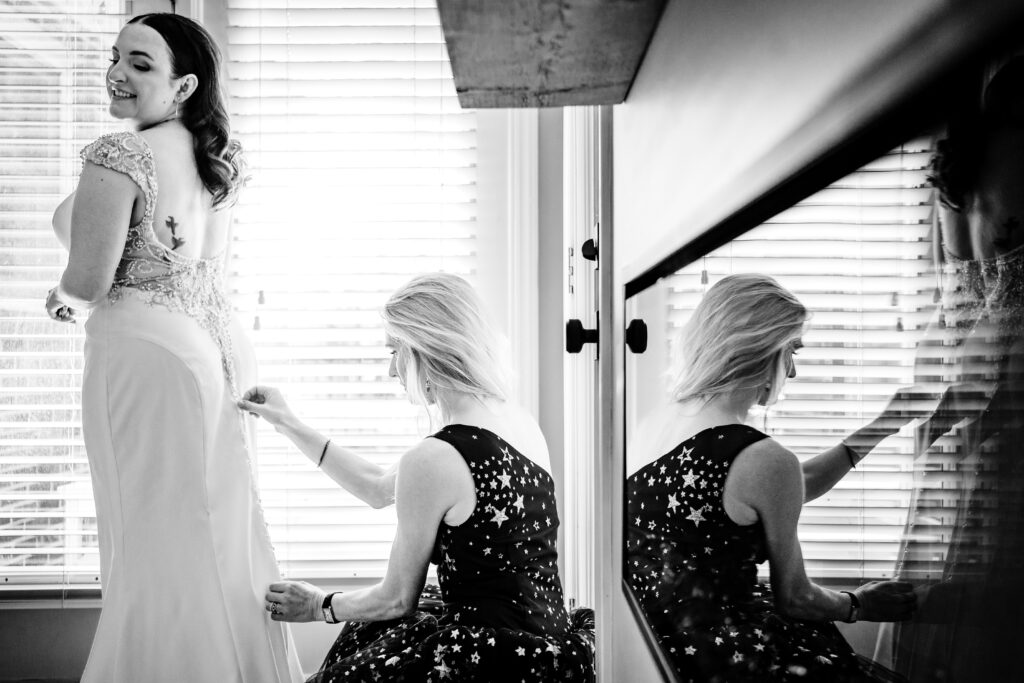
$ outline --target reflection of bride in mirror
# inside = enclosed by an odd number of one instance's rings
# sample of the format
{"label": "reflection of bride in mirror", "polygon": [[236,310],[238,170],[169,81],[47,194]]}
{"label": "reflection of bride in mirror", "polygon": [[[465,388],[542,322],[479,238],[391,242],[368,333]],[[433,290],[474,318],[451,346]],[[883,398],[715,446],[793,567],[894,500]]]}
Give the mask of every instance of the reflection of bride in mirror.
{"label": "reflection of bride in mirror", "polygon": [[[908,618],[916,602],[908,583],[871,582],[850,592],[828,590],[807,578],[796,527],[803,503],[825,493],[854,466],[855,455],[844,442],[801,464],[795,455],[770,437],[744,424],[753,405],[773,403],[787,378],[795,376],[793,356],[800,347],[807,314],[805,306],[768,276],[748,274],[725,277],[708,290],[683,330],[684,365],[674,383],[672,405],[645,421],[628,450],[626,577],[663,649],[683,680],[748,681],[794,680],[839,681],[896,680],[889,670],[855,654],[831,621],[888,621]],[[757,582],[757,565],[767,559],[770,566],[770,587]]]}
{"label": "reflection of bride in mirror", "polygon": [[900,576],[915,583],[924,600],[913,621],[898,627],[893,642],[894,666],[915,681],[990,681],[1017,680],[1024,637],[1018,595],[1024,580],[1024,387],[1024,109],[1024,57],[1016,57],[998,67],[980,94],[956,91],[961,110],[952,119],[933,163],[933,181],[939,190],[942,251],[941,302],[923,341],[918,344],[916,373],[921,384],[942,379],[945,395],[933,417],[918,428],[914,494],[898,568]]}

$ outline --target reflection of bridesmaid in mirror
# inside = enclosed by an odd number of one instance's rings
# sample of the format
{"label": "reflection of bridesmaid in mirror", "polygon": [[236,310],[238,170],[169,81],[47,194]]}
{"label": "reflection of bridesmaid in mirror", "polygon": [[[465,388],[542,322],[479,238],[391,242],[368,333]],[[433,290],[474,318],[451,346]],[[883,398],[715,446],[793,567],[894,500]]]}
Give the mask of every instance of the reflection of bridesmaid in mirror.
{"label": "reflection of bridesmaid in mirror", "polygon": [[1024,165],[1024,57],[1017,56],[999,67],[981,95],[961,93],[962,111],[950,124],[933,163],[933,180],[941,196],[940,219],[943,256],[941,322],[926,335],[941,343],[919,344],[917,354],[924,375],[944,367],[949,388],[939,410],[942,420],[930,419],[918,441],[914,494],[899,566],[899,575],[914,582],[923,598],[920,613],[897,629],[894,647],[895,667],[915,681],[998,681],[1018,679],[1024,636],[1017,596],[1024,581],[1024,430]]}
{"label": "reflection of bridesmaid in mirror", "polygon": [[[808,311],[793,295],[767,276],[750,274],[725,277],[709,289],[682,331],[685,362],[674,384],[672,405],[643,424],[629,450],[631,476],[627,483],[628,539],[626,577],[663,649],[685,681],[816,681],[897,680],[890,671],[854,653],[831,621],[890,621],[908,618],[916,603],[908,583],[872,582],[851,591],[833,591],[813,583],[806,574],[796,528],[803,503],[828,491],[851,467],[855,458],[843,443],[801,464],[794,454],[764,434],[745,425],[751,407],[773,402],[787,378],[795,376],[793,356],[799,348]],[[770,564],[770,588],[757,582],[757,565],[767,559]]]}

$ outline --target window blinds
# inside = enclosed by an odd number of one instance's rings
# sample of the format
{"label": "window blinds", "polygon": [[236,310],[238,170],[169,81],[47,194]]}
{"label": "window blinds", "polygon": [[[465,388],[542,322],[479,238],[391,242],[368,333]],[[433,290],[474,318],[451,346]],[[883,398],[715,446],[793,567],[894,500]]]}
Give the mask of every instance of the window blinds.
{"label": "window blinds", "polygon": [[[228,283],[238,312],[256,347],[261,382],[281,387],[298,414],[336,441],[385,466],[430,430],[426,417],[407,403],[398,383],[387,377],[388,360],[378,311],[389,293],[416,273],[438,270],[460,273],[478,285],[496,277],[480,258],[478,129],[476,113],[459,109],[433,1],[375,2],[228,0],[226,26],[209,26],[223,43],[233,129],[245,147],[252,179],[235,211]],[[0,586],[98,584],[94,507],[80,428],[81,328],[50,322],[41,304],[67,262],[49,227],[53,210],[78,182],[80,148],[102,133],[123,127],[107,115],[103,80],[109,48],[127,17],[128,2],[0,0],[0,241],[0,306]],[[394,529],[394,511],[374,511],[345,493],[265,424],[258,435],[262,498],[282,570],[290,576],[363,579],[382,576]]]}
{"label": "window blinds", "polygon": [[[770,274],[791,291],[812,311],[812,317],[796,362],[798,376],[788,381],[782,399],[766,414],[766,431],[804,460],[832,446],[880,412],[898,388],[914,384],[915,347],[926,326],[935,302],[936,282],[932,260],[933,192],[926,179],[932,141],[923,138],[906,144],[816,194],[674,275],[669,286],[669,339],[678,338],[678,327],[688,318],[707,286],[729,273],[756,272]],[[850,579],[892,577],[910,500],[914,443],[911,431],[905,431],[883,442],[829,493],[803,507],[799,533],[809,575],[820,578]],[[707,284],[702,284],[702,270],[707,272]]]}
{"label": "window blinds", "polygon": [[71,326],[50,321],[42,307],[48,290],[56,284],[68,258],[51,231],[51,217],[56,206],[74,189],[81,166],[77,152],[100,134],[119,128],[108,113],[104,79],[110,47],[126,18],[126,1],[99,0],[0,0],[0,285],[0,585],[98,583],[98,560],[90,482],[80,430],[80,391],[82,352],[82,322]]}
{"label": "window blinds", "polygon": [[[387,377],[388,362],[379,310],[391,291],[417,273],[441,269],[479,281],[477,114],[459,109],[434,1],[339,2],[335,0],[227,0],[227,50],[233,128],[246,149],[252,180],[235,210],[230,282],[238,311],[256,347],[261,382],[281,388],[299,416],[337,442],[386,467],[430,430],[423,413],[409,405],[397,380]],[[258,436],[262,498],[282,571],[296,577],[370,578],[382,576],[394,531],[394,510],[373,511],[323,475],[287,441],[263,425]]]}

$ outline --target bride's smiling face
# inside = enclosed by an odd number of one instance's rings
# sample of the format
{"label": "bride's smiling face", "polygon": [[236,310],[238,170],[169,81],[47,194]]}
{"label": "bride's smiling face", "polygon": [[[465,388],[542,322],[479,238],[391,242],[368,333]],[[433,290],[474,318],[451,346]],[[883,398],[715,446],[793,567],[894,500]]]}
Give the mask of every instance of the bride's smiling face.
{"label": "bride's smiling face", "polygon": [[143,128],[175,115],[176,107],[175,98],[184,79],[174,78],[170,51],[165,41],[157,31],[141,23],[125,25],[111,50],[111,63],[106,76],[107,92],[111,99],[109,107],[110,114],[116,118],[132,120]]}

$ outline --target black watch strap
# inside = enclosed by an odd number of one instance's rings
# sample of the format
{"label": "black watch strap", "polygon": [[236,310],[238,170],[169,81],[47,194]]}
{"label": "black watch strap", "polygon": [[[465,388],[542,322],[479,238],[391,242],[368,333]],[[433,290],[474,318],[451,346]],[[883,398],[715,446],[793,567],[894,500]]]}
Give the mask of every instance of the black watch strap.
{"label": "black watch strap", "polygon": [[339,623],[333,610],[332,600],[336,592],[333,592],[326,595],[322,603],[321,608],[325,623],[326,622],[332,624]]}

